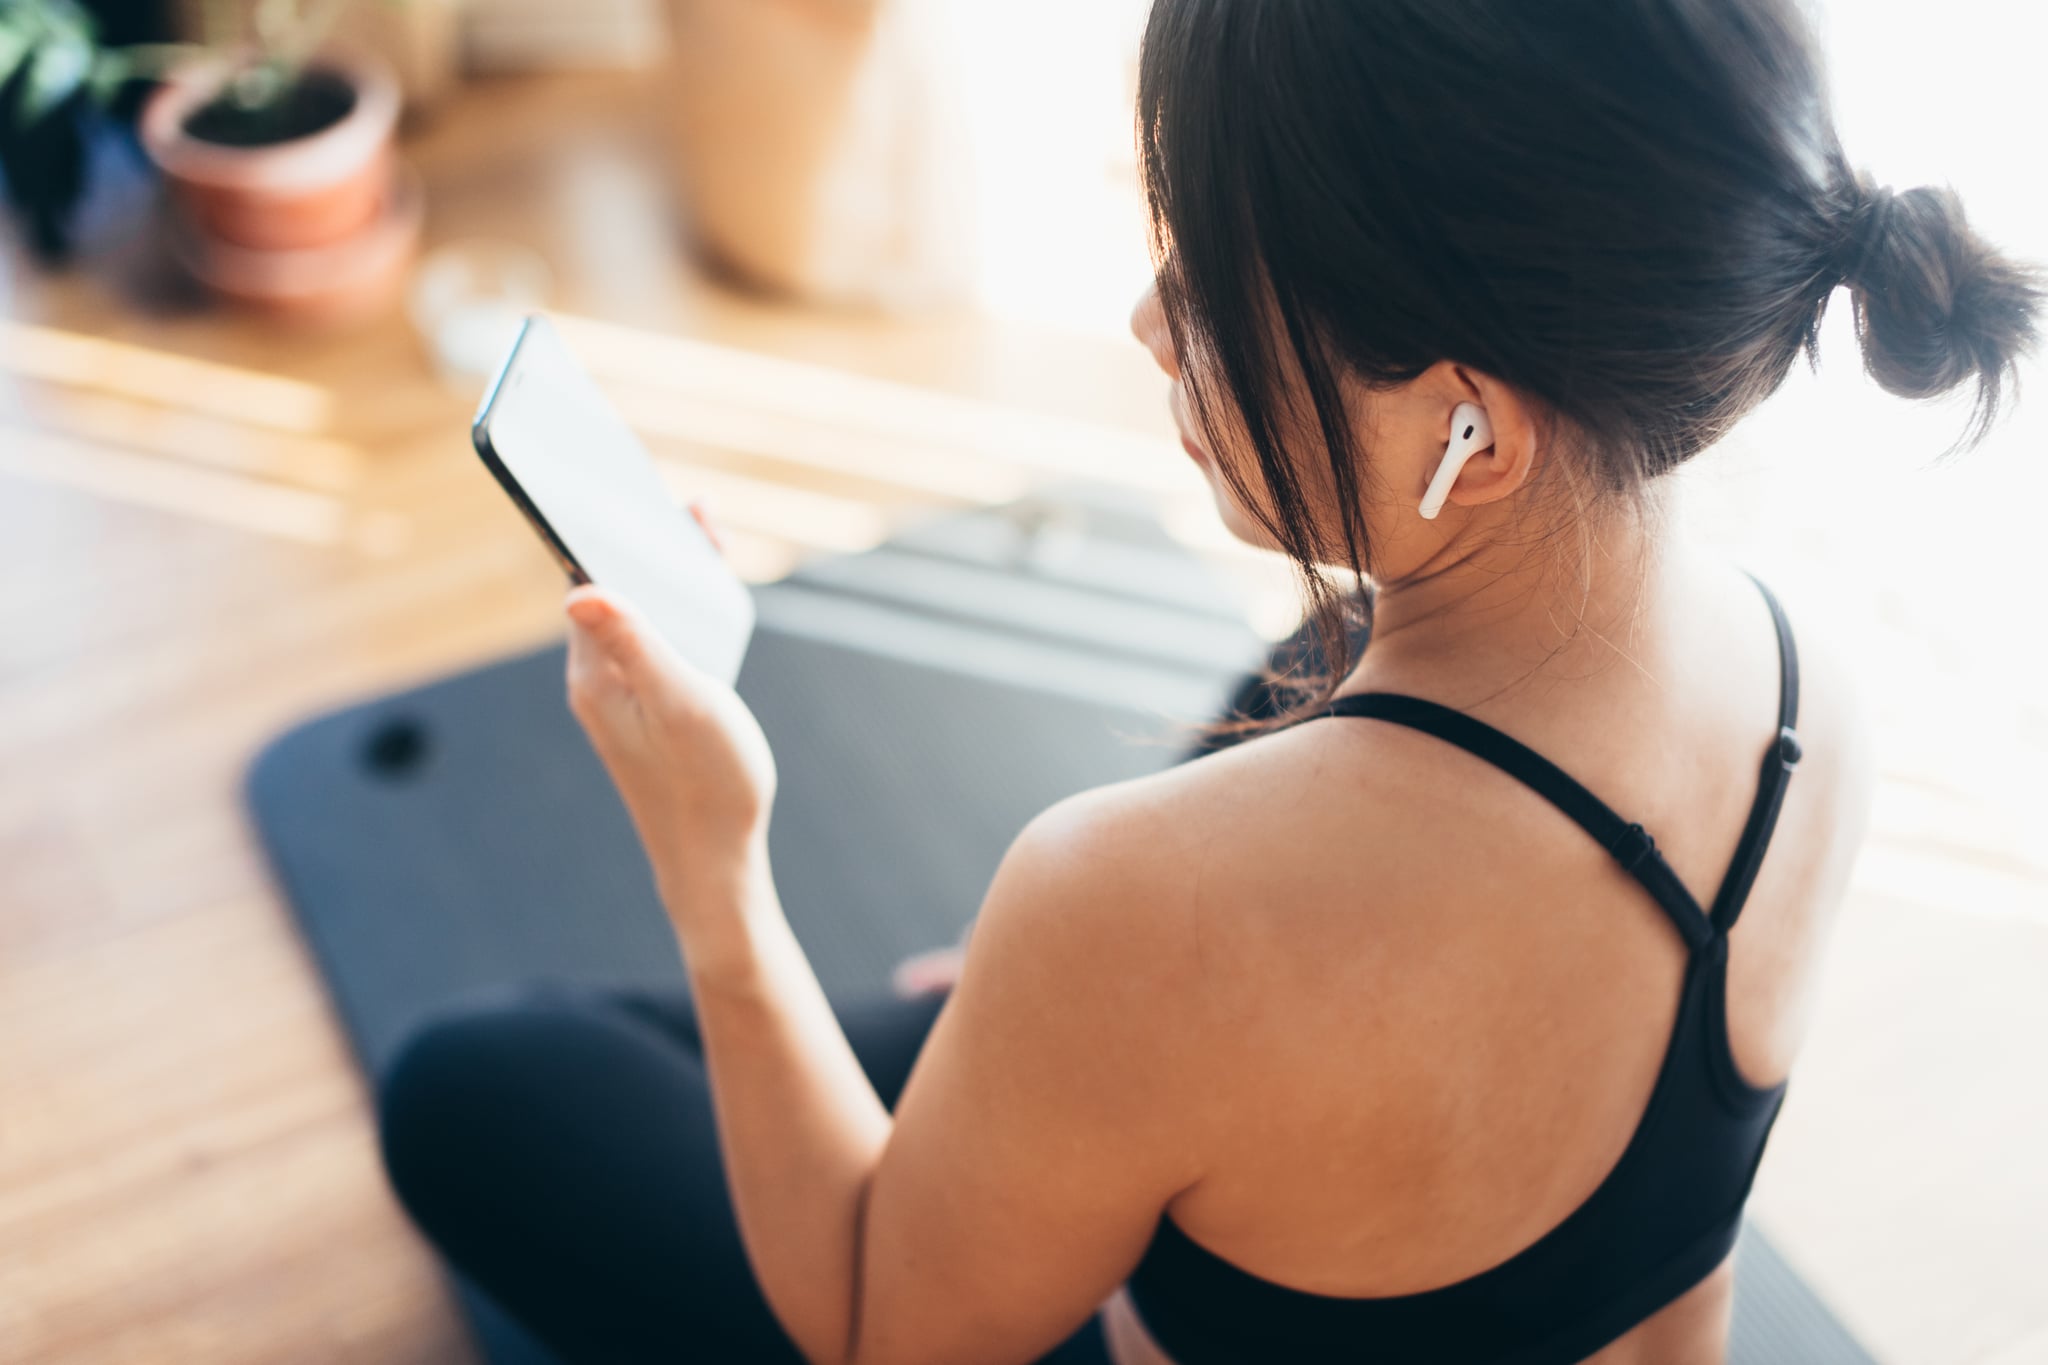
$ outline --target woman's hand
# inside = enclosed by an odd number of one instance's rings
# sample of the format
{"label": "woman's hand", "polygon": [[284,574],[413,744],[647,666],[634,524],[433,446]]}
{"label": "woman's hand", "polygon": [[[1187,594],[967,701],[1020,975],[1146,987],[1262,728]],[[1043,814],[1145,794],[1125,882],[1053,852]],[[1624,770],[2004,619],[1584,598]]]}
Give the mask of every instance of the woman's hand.
{"label": "woman's hand", "polygon": [[[570,621],[567,679],[569,705],[610,774],[632,818],[665,896],[673,889],[703,878],[723,879],[765,864],[766,829],[776,784],[775,763],[767,741],[748,707],[731,688],[681,658],[631,607],[594,586],[581,586],[569,593],[565,605]],[[711,532],[706,513],[694,502],[689,510]]]}

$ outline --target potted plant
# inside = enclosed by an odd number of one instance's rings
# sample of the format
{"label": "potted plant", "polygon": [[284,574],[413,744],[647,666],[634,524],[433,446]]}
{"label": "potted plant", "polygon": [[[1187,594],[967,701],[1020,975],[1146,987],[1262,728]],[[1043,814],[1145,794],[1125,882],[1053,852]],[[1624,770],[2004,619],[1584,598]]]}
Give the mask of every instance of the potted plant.
{"label": "potted plant", "polygon": [[173,246],[187,269],[218,292],[273,313],[317,320],[353,316],[381,308],[394,297],[417,240],[422,210],[417,182],[399,174],[392,144],[401,102],[397,79],[385,63],[365,55],[329,51],[322,46],[348,0],[255,0],[245,35],[238,33],[240,6],[219,0],[209,8],[208,56],[174,66],[144,108],[140,128],[143,145],[167,178],[174,203]]}
{"label": "potted plant", "polygon": [[[323,43],[349,0],[213,0],[203,43],[101,49],[73,0],[0,0],[0,14],[29,39],[8,70],[7,26],[0,26],[0,67],[18,87],[14,122],[36,128],[73,104],[105,103],[114,89],[140,74],[162,81],[141,109],[140,141],[170,186],[173,251],[189,270],[219,293],[273,312],[303,318],[335,318],[369,312],[391,301],[416,243],[422,210],[417,184],[398,169],[392,141],[401,104],[398,83],[386,63],[366,55],[329,50]],[[45,176],[60,192],[64,176]]]}

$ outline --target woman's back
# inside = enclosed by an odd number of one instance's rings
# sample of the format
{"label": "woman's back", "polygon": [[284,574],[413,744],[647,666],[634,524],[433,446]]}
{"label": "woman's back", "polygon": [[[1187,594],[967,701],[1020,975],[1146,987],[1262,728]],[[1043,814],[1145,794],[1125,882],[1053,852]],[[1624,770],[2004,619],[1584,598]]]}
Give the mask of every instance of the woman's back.
{"label": "woman's back", "polygon": [[[1186,1097],[1208,1173],[1170,1206],[1174,1229],[1225,1263],[1288,1288],[1347,1299],[1408,1296],[1464,1281],[1521,1253],[1582,1205],[1618,1162],[1646,1108],[1670,1039],[1689,951],[1670,919],[1614,857],[1533,790],[1438,737],[1394,725],[1341,716],[1305,723],[1125,788],[1109,799],[1151,806],[1162,840],[1133,855],[1157,870],[1163,898],[1146,912],[1181,917],[1201,976],[1161,986],[1160,1027],[1206,1041],[1215,1059],[1212,1087]],[[1499,681],[1428,678],[1425,690],[1531,745],[1652,836],[1696,901],[1711,906],[1755,799],[1760,757],[1777,743],[1779,669],[1772,621],[1754,583],[1729,569],[1687,555],[1646,582],[1623,633],[1584,630],[1535,676],[1477,706]],[[1744,1080],[1769,1088],[1788,1074],[1833,906],[1860,831],[1866,783],[1853,699],[1814,627],[1800,630],[1802,757],[1748,905],[1729,943],[1727,1032]],[[1617,1361],[1656,1337],[1644,1360],[1715,1360],[1727,1317],[1725,1274],[1615,1347]],[[1433,663],[1404,653],[1398,632],[1374,645],[1340,694],[1419,690]],[[1113,1310],[1121,1360],[1161,1359],[1125,1300]]]}

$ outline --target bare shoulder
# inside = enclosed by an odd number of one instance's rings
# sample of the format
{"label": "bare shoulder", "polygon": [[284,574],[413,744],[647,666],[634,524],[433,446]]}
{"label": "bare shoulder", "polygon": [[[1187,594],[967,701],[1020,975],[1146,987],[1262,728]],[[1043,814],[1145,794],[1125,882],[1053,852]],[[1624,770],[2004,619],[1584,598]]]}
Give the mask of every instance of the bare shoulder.
{"label": "bare shoulder", "polygon": [[1093,789],[1062,800],[1029,821],[1007,850],[986,894],[940,1031],[1018,1089],[1049,1097],[1046,1107],[1079,1112],[1126,1135],[1128,1147],[1152,1152],[1175,1190],[1200,1175],[1186,1120],[1193,1098],[1213,1087],[1198,1059],[1214,1050],[1212,1000],[1196,988],[1206,947],[1193,923],[1203,891],[1200,859],[1219,842],[1217,829],[1184,819],[1185,798],[1174,781],[1154,777]]}
{"label": "bare shoulder", "polygon": [[1304,941],[1293,921],[1341,899],[1347,907],[1345,926],[1319,926],[1346,937],[1393,911],[1424,857],[1429,837],[1466,802],[1441,780],[1441,758],[1427,738],[1382,727],[1318,721],[1258,737],[1143,778],[1096,788],[1059,802],[1032,820],[1007,854],[985,916],[1057,945],[1068,966],[1082,974],[1115,976],[1122,999],[1144,991],[1179,997],[1178,1015],[1195,999],[1230,1015],[1230,996],[1270,979],[1246,967],[1268,949],[1297,951]]}
{"label": "bare shoulder", "polygon": [[1032,819],[1013,842],[1000,865],[973,940],[992,935],[1007,943],[1029,940],[1033,956],[1056,955],[1059,968],[1088,975],[1129,972],[1135,960],[1171,956],[1173,910],[1185,902],[1191,857],[1203,846],[1203,832],[1187,824],[1171,773],[1088,790],[1061,800]]}
{"label": "bare shoulder", "polygon": [[1313,822],[1330,808],[1333,796],[1356,797],[1361,774],[1382,771],[1331,752],[1329,727],[1296,727],[1250,740],[1144,777],[1092,789],[1061,801],[1034,818],[1011,849],[1010,857],[1034,869],[1034,878],[1057,884],[1077,916],[1101,919],[1133,933],[1178,933],[1201,908],[1206,894],[1246,865],[1266,866],[1279,848],[1272,836]]}
{"label": "bare shoulder", "polygon": [[1284,792],[1288,779],[1267,752],[1277,735],[1139,779],[1095,788],[1060,801],[1031,820],[1007,850],[983,904],[949,1012],[954,1031],[975,1036],[977,1055],[1014,1078],[1046,1074],[1041,1090],[1068,1106],[1082,1105],[1155,1155],[1176,1190],[1201,1178],[1217,1148],[1207,1135],[1220,1125],[1205,1109],[1237,1088],[1226,1059],[1244,1055],[1242,1018],[1274,1013],[1258,996],[1265,974],[1245,972],[1258,906],[1285,906],[1285,896],[1247,898],[1248,863],[1279,864],[1262,834],[1244,827],[1261,793]]}

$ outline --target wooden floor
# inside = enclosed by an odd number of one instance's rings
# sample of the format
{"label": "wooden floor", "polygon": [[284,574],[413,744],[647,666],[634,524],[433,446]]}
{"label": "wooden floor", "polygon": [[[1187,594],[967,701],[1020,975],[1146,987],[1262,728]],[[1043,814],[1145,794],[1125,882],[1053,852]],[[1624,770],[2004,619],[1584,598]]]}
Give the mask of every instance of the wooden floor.
{"label": "wooden floor", "polygon": [[[312,968],[261,865],[238,801],[243,767],[266,738],[318,709],[496,656],[555,633],[560,587],[551,566],[466,450],[470,397],[441,387],[402,318],[341,338],[295,336],[209,311],[165,278],[143,202],[108,210],[83,273],[46,278],[15,262],[0,297],[0,1363],[460,1362],[470,1357],[430,1261],[392,1205],[377,1169],[363,1093]],[[1234,554],[1202,520],[1199,483],[1163,437],[1162,384],[1136,346],[966,318],[895,324],[770,307],[706,284],[683,266],[639,86],[621,77],[478,86],[409,147],[429,186],[431,240],[507,235],[542,249],[557,271],[571,338],[651,439],[680,486],[710,493],[750,577],[774,578],[804,554],[871,545],[904,520],[1084,471],[1147,491],[1241,583],[1247,613],[1269,617],[1283,574]],[[2036,1048],[2048,1032],[2048,918],[1949,916],[1920,889],[1865,886],[1758,1200],[1763,1218],[1854,1324],[1894,1361],[2012,1365],[2048,1359],[2048,1124]]]}

